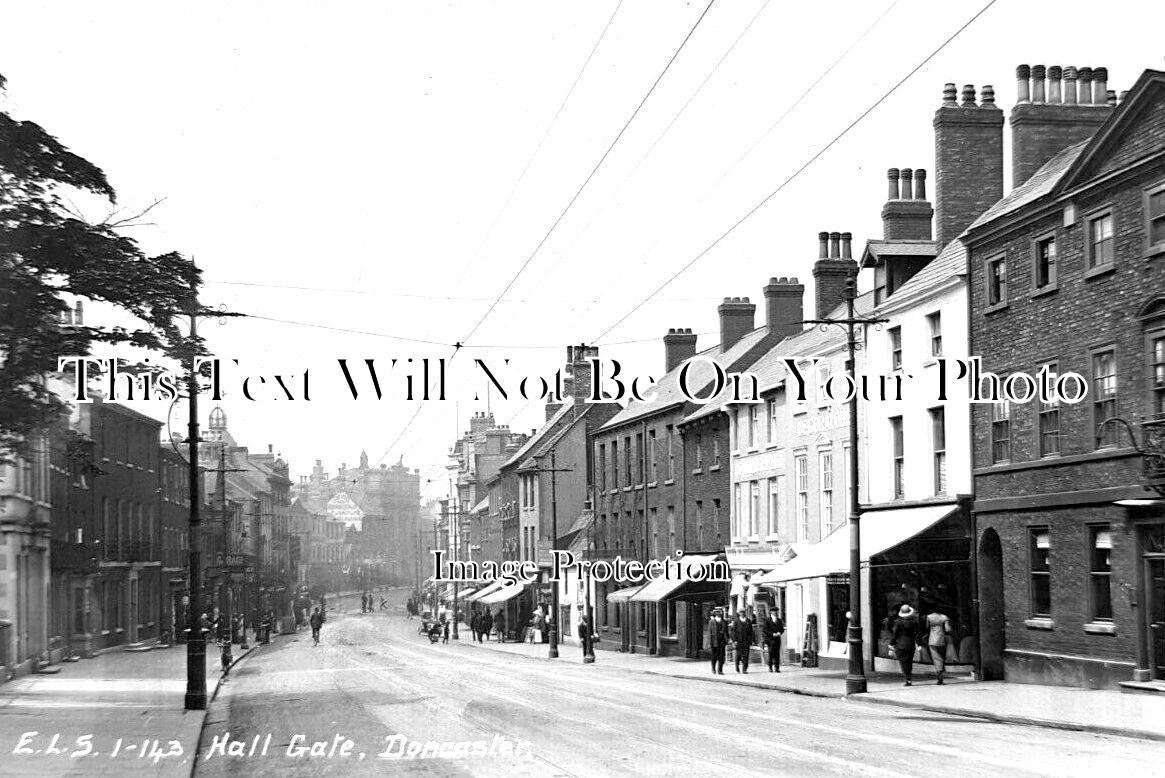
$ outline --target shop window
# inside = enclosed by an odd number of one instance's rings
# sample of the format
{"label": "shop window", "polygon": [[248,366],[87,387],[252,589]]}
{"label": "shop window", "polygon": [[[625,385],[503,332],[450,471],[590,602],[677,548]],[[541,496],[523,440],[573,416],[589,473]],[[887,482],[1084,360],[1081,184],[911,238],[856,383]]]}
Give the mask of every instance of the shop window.
{"label": "shop window", "polygon": [[1112,620],[1113,616],[1111,592],[1111,560],[1112,540],[1109,525],[1089,526],[1090,574],[1090,616],[1092,621],[1105,620]]}
{"label": "shop window", "polygon": [[677,633],[677,604],[675,600],[669,600],[664,605],[664,613],[662,635],[666,637],[676,637]]}
{"label": "shop window", "polygon": [[[1117,415],[1117,386],[1115,352],[1112,348],[1092,353],[1092,371],[1093,421],[1094,429],[1105,421]],[[1098,447],[1114,446],[1117,442],[1118,428],[1116,424],[1106,424],[1099,430]]]}
{"label": "shop window", "polygon": [[1030,588],[1030,612],[1033,617],[1051,618],[1051,587],[1049,554],[1050,548],[1050,536],[1047,528],[1031,528],[1029,544]]}
{"label": "shop window", "polygon": [[1096,269],[1112,266],[1114,259],[1114,227],[1113,216],[1110,211],[1090,218],[1087,222],[1088,249],[1087,256],[1089,269]]}

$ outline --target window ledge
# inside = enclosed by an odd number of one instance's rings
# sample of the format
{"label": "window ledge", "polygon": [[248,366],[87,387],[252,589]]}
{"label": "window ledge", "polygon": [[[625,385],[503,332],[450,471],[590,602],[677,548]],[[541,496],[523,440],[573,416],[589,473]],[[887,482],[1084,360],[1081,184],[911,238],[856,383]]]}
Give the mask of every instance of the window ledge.
{"label": "window ledge", "polygon": [[716,465],[709,468],[709,472],[715,472],[720,470],[722,466],[718,465]]}
{"label": "window ledge", "polygon": [[1115,262],[1087,269],[1082,276],[1086,280],[1106,275],[1115,271]]}
{"label": "window ledge", "polygon": [[1051,618],[1041,617],[1029,618],[1024,621],[1024,625],[1030,629],[1050,631],[1054,629],[1054,622]]}
{"label": "window ledge", "polygon": [[622,491],[625,492],[629,492],[631,491],[633,487],[631,486],[624,486],[626,487],[622,487]]}
{"label": "window ledge", "polygon": [[670,479],[666,479],[663,483],[665,486],[669,486],[674,485],[675,481],[673,478],[668,478]]}
{"label": "window ledge", "polygon": [[764,537],[766,542],[780,542],[780,538],[779,534],[769,534]]}
{"label": "window ledge", "polygon": [[1038,288],[1030,294],[1030,298],[1033,299],[1049,295],[1058,291],[1058,283],[1051,283],[1043,287]]}
{"label": "window ledge", "polygon": [[1003,301],[988,306],[984,309],[983,313],[987,315],[999,312],[1005,310],[1009,307],[1009,303],[1007,301]]}
{"label": "window ledge", "polygon": [[1165,255],[1165,243],[1160,243],[1147,249],[1144,255],[1144,259],[1151,260],[1158,256]]}
{"label": "window ledge", "polygon": [[648,489],[649,488],[655,488],[658,486],[658,482],[654,480],[647,484]]}
{"label": "window ledge", "polygon": [[693,475],[699,475],[703,473],[703,468],[701,467],[702,468],[697,468],[691,471],[692,476]]}
{"label": "window ledge", "polygon": [[1089,634],[1112,635],[1116,635],[1116,628],[1114,622],[1099,622],[1095,621],[1084,624],[1083,628],[1085,633]]}

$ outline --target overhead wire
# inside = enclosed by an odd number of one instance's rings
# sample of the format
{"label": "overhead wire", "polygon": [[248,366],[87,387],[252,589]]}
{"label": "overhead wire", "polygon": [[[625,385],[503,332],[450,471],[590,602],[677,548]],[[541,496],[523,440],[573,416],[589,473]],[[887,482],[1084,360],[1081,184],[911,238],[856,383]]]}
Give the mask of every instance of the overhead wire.
{"label": "overhead wire", "polygon": [[881,95],[842,130],[798,168],[704,248],[644,298],[591,341],[595,344],[629,318],[648,301],[668,286],[710,252],[835,145],[871,113],[891,96],[908,80],[919,71],[999,0],[989,0],[982,7],[900,79]]}

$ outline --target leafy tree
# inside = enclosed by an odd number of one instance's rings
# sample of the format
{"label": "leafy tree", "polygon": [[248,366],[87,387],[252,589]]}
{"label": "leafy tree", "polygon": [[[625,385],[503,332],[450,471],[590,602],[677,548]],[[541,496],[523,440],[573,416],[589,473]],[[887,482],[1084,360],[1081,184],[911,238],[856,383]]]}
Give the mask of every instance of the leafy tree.
{"label": "leafy tree", "polygon": [[[174,321],[174,314],[193,307],[202,274],[193,262],[175,253],[147,257],[134,240],[117,232],[126,221],[91,223],[67,207],[69,191],[84,190],[115,205],[117,195],[101,169],[68,149],[36,123],[16,120],[0,109],[0,449],[24,453],[34,434],[47,428],[68,406],[45,385],[45,376],[56,372],[58,356],[89,354],[93,343],[123,344],[155,351],[176,358],[185,358],[199,344],[187,342]],[[64,326],[61,317],[69,308],[62,295],[111,304],[134,315],[135,327]],[[6,82],[0,75],[0,94]]]}

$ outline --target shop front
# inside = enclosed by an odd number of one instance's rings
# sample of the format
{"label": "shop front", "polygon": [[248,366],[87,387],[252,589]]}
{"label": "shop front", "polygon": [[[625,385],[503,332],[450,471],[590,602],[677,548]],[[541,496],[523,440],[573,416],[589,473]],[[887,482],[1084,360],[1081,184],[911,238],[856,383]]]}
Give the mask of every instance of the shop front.
{"label": "shop front", "polygon": [[[724,605],[729,584],[721,580],[695,580],[691,577],[678,577],[670,579],[660,577],[645,584],[626,598],[632,607],[641,606],[638,617],[645,620],[654,619],[654,628],[646,633],[655,639],[648,647],[648,652],[661,656],[699,657],[705,620],[704,613],[711,611],[711,604]],[[706,555],[684,555],[682,563],[688,570],[710,570],[713,562],[725,560],[722,555],[710,554]]]}

